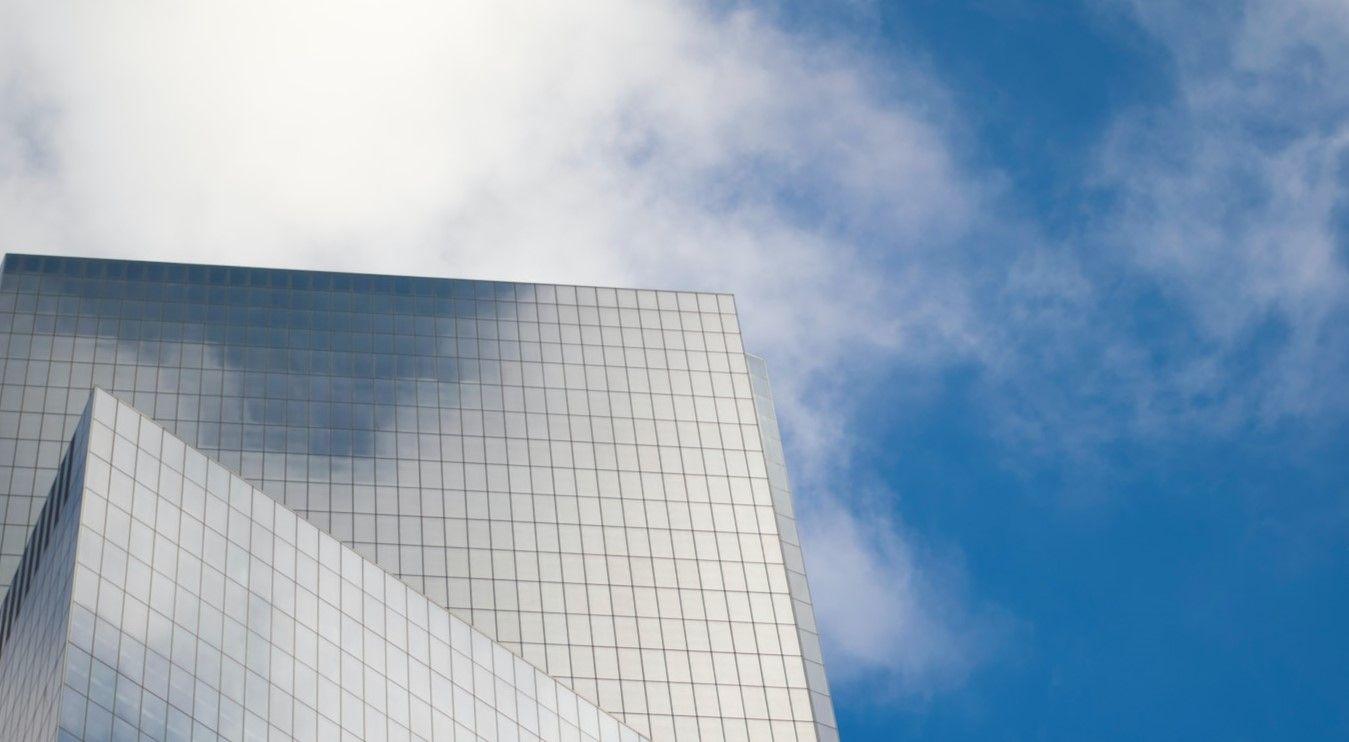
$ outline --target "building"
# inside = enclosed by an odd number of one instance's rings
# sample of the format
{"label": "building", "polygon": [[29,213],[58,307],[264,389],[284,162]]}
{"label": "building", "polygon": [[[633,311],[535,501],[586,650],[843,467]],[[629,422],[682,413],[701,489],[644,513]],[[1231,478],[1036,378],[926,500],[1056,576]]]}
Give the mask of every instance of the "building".
{"label": "building", "polygon": [[103,390],[96,390],[80,420],[34,533],[0,623],[0,739],[13,740],[70,739],[108,740],[291,739],[301,740],[568,739],[590,742],[637,742],[640,735],[268,497]]}
{"label": "building", "polygon": [[[7,587],[46,503],[94,387],[103,388],[303,520],[366,560],[509,653],[546,675],[534,687],[560,685],[618,726],[652,739],[832,739],[837,738],[764,365],[742,348],[733,299],[726,295],[487,282],[9,255],[0,282],[0,507],[0,578]],[[432,739],[389,715],[388,738]],[[0,667],[8,664],[19,643],[0,646]],[[494,737],[454,716],[458,729]],[[372,733],[342,726],[357,739]]]}

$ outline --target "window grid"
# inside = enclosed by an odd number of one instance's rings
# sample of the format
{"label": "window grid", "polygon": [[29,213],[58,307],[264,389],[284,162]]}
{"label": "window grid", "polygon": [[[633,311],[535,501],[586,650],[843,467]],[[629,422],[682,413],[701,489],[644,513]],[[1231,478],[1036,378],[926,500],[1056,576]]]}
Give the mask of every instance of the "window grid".
{"label": "window grid", "polygon": [[5,366],[0,381],[0,486],[8,482],[0,573],[10,574],[30,525],[90,386],[108,388],[334,536],[654,739],[700,734],[707,738],[814,739],[808,676],[788,569],[760,423],[764,405],[757,400],[731,297],[722,295],[379,277],[9,256],[0,290],[0,340]]}

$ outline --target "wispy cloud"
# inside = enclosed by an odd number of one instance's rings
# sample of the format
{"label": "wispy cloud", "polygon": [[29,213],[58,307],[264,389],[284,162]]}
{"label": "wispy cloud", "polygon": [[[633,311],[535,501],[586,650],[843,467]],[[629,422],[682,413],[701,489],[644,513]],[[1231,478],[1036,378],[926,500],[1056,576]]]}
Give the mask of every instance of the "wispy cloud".
{"label": "wispy cloud", "polygon": [[1341,2],[1280,3],[1257,1],[1240,4],[1102,2],[1103,21],[1137,24],[1157,45],[1173,78],[1174,97],[1122,109],[1103,132],[1074,195],[1083,216],[1055,240],[1028,240],[1007,264],[1007,276],[977,309],[990,361],[983,401],[1008,443],[1009,466],[1046,467],[1092,474],[1069,489],[1108,486],[1112,467],[1100,453],[1121,444],[1157,445],[1197,437],[1219,439],[1285,424],[1314,425],[1349,412],[1349,395],[1338,381],[1349,368],[1349,189],[1349,19]]}
{"label": "wispy cloud", "polygon": [[[1173,412],[1187,421],[1220,426],[1349,411],[1349,395],[1334,381],[1349,362],[1349,335],[1342,329],[1349,310],[1349,238],[1343,226],[1349,195],[1349,37],[1349,10],[1335,2],[1281,3],[1258,0],[1229,18],[1184,4],[1139,5],[1134,9],[1141,22],[1169,45],[1177,69],[1178,97],[1172,106],[1133,112],[1116,123],[1101,153],[1100,184],[1114,192],[1118,207],[1104,216],[1103,227],[1111,236],[1103,242],[1157,283],[1189,320],[1196,345],[1168,380],[1177,397]],[[1210,420],[1193,414],[1200,409],[1215,411]],[[1201,397],[1216,404],[1194,404]]]}
{"label": "wispy cloud", "polygon": [[817,618],[830,629],[831,671],[835,684],[854,690],[865,683],[870,697],[881,701],[895,694],[919,700],[929,699],[966,681],[970,673],[991,658],[1009,652],[1008,641],[1024,629],[1012,616],[967,594],[959,553],[934,548],[923,539],[913,538],[884,510],[866,509],[845,509],[835,500],[824,500],[806,512],[811,521],[804,546],[809,556]]}

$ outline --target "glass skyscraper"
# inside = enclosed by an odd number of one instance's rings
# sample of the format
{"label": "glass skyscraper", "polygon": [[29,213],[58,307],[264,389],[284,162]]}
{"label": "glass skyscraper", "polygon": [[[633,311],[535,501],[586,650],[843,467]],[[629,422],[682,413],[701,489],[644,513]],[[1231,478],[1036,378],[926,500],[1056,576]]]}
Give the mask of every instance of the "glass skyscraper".
{"label": "glass skyscraper", "polygon": [[[400,605],[424,599],[498,650],[540,673],[529,685],[555,699],[572,692],[617,730],[655,739],[808,740],[837,738],[765,366],[743,350],[733,299],[728,295],[9,255],[0,282],[0,506],[0,586],[33,548],[32,526],[40,517],[95,386],[105,390],[273,501],[346,548],[370,583],[380,569],[411,589]],[[220,726],[204,725],[202,734],[236,738],[224,722],[220,688],[197,682]],[[459,733],[490,739],[529,737],[529,731],[492,732],[441,707]],[[430,728],[387,717],[388,739],[432,739]],[[323,711],[290,691],[284,723]],[[142,695],[198,722],[194,704],[142,690]],[[78,585],[66,588],[72,648],[75,617],[98,607],[80,603]],[[20,646],[0,636],[0,679]],[[90,691],[82,696],[87,715],[110,709]],[[188,540],[179,549],[206,564],[205,547]],[[339,720],[353,740],[377,734]],[[31,598],[7,601],[21,617]],[[270,734],[300,736],[272,723]],[[445,699],[422,695],[433,708]],[[273,614],[293,605],[272,602]]]}

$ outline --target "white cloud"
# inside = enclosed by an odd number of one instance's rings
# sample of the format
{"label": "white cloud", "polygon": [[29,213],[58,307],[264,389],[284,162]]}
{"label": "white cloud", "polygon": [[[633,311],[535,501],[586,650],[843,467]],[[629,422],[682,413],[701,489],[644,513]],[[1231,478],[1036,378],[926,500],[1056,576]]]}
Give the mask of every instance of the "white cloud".
{"label": "white cloud", "polygon": [[[826,645],[834,684],[869,683],[875,696],[884,697],[887,688],[906,696],[924,699],[964,682],[972,669],[1003,649],[1009,635],[1018,628],[1014,619],[992,608],[977,606],[965,595],[959,557],[918,547],[884,511],[859,514],[830,501],[808,512],[811,525],[804,546],[809,559],[817,619],[830,629]],[[879,668],[888,685],[875,686]]]}
{"label": "white cloud", "polygon": [[[966,278],[943,254],[980,221],[989,186],[954,166],[940,128],[944,105],[927,80],[903,70],[887,70],[885,97],[873,88],[876,71],[844,47],[782,33],[753,12],[716,13],[678,2],[494,3],[45,3],[14,0],[0,12],[0,248],[12,250],[569,282],[653,285],[735,291],[740,301],[748,342],[772,363],[780,408],[808,470],[849,457],[851,434],[843,410],[829,411],[849,381],[896,356],[922,363],[985,352]],[[813,485],[798,496],[823,501],[815,551],[817,592],[836,596],[842,586],[878,596],[865,624],[835,612],[826,613],[825,634],[876,638],[871,668],[900,677],[906,690],[959,677],[981,656],[977,628],[955,593],[945,593],[941,560],[914,560],[896,526],[860,528],[847,509]]]}

